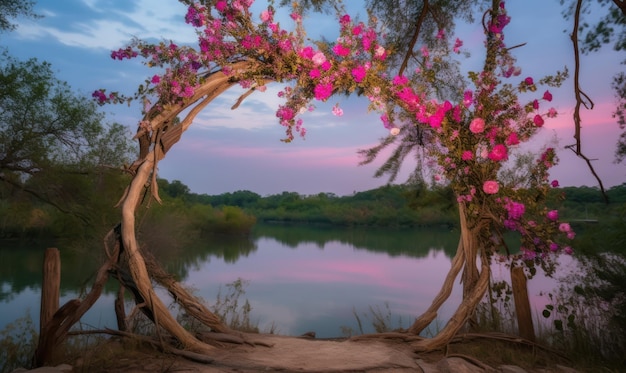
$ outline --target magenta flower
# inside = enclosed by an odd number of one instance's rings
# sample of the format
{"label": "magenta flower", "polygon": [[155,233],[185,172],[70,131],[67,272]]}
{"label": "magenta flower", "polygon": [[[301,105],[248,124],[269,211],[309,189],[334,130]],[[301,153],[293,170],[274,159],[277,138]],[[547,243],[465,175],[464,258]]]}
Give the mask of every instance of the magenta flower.
{"label": "magenta flower", "polygon": [[539,104],[538,100],[535,99],[532,104],[534,110],[535,108],[535,110],[539,109]]}
{"label": "magenta flower", "polygon": [[332,49],[335,54],[339,56],[344,57],[348,56],[350,53],[350,49],[342,44],[336,44]]}
{"label": "magenta flower", "polygon": [[354,78],[355,82],[359,83],[362,82],[362,81],[366,75],[367,71],[364,66],[358,66],[351,71],[352,75]]}
{"label": "magenta flower", "polygon": [[525,84],[529,85],[533,85],[534,83],[533,78],[531,77],[527,77],[526,79],[525,77],[525,81],[524,79]]}
{"label": "magenta flower", "polygon": [[477,134],[477,133],[481,133],[484,131],[485,127],[485,123],[483,119],[481,118],[474,118],[470,123],[469,128],[471,132]]}
{"label": "magenta flower", "polygon": [[469,107],[472,104],[473,100],[473,92],[468,90],[469,91],[465,91],[464,94],[463,104],[465,107]]}
{"label": "magenta flower", "polygon": [[455,43],[453,49],[454,52],[456,53],[460,53],[460,48],[463,44],[462,40],[461,40],[458,38],[456,38]]}
{"label": "magenta flower", "polygon": [[507,146],[508,145],[511,146],[519,144],[520,141],[519,140],[517,133],[513,132],[507,137],[507,138],[505,142]]}
{"label": "magenta flower", "polygon": [[222,0],[220,1],[219,1],[215,4],[215,8],[220,12],[224,12],[227,6],[227,2]]}
{"label": "magenta flower", "polygon": [[571,231],[571,227],[569,223],[561,223],[559,226],[559,231],[566,233],[567,232]]}
{"label": "magenta flower", "polygon": [[314,89],[315,98],[318,100],[323,101],[327,99],[332,94],[333,88],[332,83],[321,83],[317,85],[316,85]]}
{"label": "magenta flower", "polygon": [[543,99],[549,102],[552,101],[553,96],[552,95],[548,90],[544,93],[543,98]]}
{"label": "magenta flower", "polygon": [[544,123],[544,121],[541,115],[538,114],[534,116],[533,120],[534,124],[538,127],[542,127]]}
{"label": "magenta flower", "polygon": [[487,194],[496,194],[499,190],[499,185],[496,181],[490,180],[484,182],[483,187],[483,191]]}
{"label": "magenta flower", "polygon": [[154,84],[158,84],[160,81],[160,76],[155,74],[152,78],[151,81]]}
{"label": "magenta flower", "polygon": [[508,150],[505,145],[501,144],[496,144],[488,154],[488,158],[494,161],[498,161],[505,160],[508,158]]}
{"label": "magenta flower", "polygon": [[554,188],[555,188],[559,187],[559,183],[558,180],[554,180],[551,182],[551,186]]}
{"label": "magenta flower", "polygon": [[568,255],[571,255],[573,253],[573,249],[569,246],[567,246],[563,248],[563,252]]}
{"label": "magenta flower", "polygon": [[552,221],[554,221],[558,220],[559,215],[557,210],[552,210],[547,213],[547,218]]}
{"label": "magenta flower", "polygon": [[340,108],[338,104],[337,103],[334,107],[333,105],[332,111],[333,115],[338,116],[343,116],[344,111]]}
{"label": "magenta flower", "polygon": [[462,156],[462,160],[466,161],[471,160],[473,159],[473,155],[472,151],[466,150],[467,151],[463,151]]}

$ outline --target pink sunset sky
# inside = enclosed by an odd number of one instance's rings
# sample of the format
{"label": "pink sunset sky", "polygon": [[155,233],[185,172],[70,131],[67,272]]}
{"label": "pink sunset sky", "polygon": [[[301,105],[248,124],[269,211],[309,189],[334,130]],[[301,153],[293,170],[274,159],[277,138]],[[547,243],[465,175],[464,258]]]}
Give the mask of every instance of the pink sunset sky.
{"label": "pink sunset sky", "polygon": [[[387,134],[376,114],[366,114],[366,101],[358,98],[332,98],[326,103],[315,103],[318,109],[302,116],[308,131],[306,139],[297,139],[291,144],[281,143],[284,133],[274,114],[280,101],[276,95],[280,87],[271,84],[266,92],[252,94],[236,111],[229,110],[242,90],[233,89],[210,105],[160,164],[159,175],[169,180],[180,180],[194,192],[212,194],[248,190],[264,195],[289,191],[307,195],[327,192],[344,195],[385,185],[388,179],[377,179],[372,176],[383,160],[367,166],[358,166],[357,150],[370,147]],[[193,43],[196,38],[193,29],[184,23],[185,7],[176,0],[103,3],[95,0],[37,0],[35,10],[45,17],[37,20],[21,20],[18,30],[0,36],[0,45],[7,47],[10,54],[21,59],[33,57],[51,62],[59,78],[68,82],[71,87],[87,95],[99,87],[131,93],[145,78],[154,74],[135,61],[111,61],[110,51],[126,45],[134,36],[149,40],[170,39],[179,44]],[[573,51],[567,30],[571,30],[571,24],[562,18],[560,2],[526,1],[506,3],[513,22],[505,30],[506,45],[527,44],[515,50],[523,77],[531,76],[537,79],[567,67],[573,77]],[[626,182],[626,165],[613,163],[615,146],[620,130],[612,115],[616,101],[610,86],[611,78],[624,67],[618,63],[624,58],[606,46],[598,53],[583,57],[582,87],[595,103],[594,110],[583,110],[583,152],[594,160],[594,165],[606,188]],[[573,82],[571,77],[561,89],[551,90],[559,117],[547,122],[532,147],[554,146],[562,162],[553,169],[551,176],[565,186],[596,186],[597,182],[582,160],[563,147],[573,143],[574,130],[572,116],[574,104]],[[464,70],[478,70],[481,65],[483,39],[481,25],[460,25],[456,33],[464,42],[463,48],[472,55],[464,64]],[[110,121],[117,121],[134,130],[140,118],[139,107],[108,106],[103,108]],[[332,30],[338,30],[333,17],[312,15],[306,23],[309,36],[315,38],[322,33],[332,40]],[[404,182],[414,165],[406,164],[397,182]],[[337,103],[344,109],[343,117],[332,116],[330,109]],[[348,10],[359,12],[361,1],[350,1]],[[264,8],[265,1],[257,0],[253,9],[259,11]],[[282,25],[289,24],[284,11]]]}

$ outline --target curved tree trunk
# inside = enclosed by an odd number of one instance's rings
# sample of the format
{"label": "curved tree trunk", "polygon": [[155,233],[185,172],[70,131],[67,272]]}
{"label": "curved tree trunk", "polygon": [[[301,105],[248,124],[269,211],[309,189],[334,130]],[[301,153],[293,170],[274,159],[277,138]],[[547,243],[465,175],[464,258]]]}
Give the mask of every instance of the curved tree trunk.
{"label": "curved tree trunk", "polygon": [[[152,195],[158,199],[156,187],[156,166],[170,148],[178,141],[183,132],[189,128],[198,113],[208,105],[212,100],[237,83],[221,71],[209,74],[196,92],[184,105],[175,105],[150,118],[150,111],[144,119],[150,122],[151,133],[139,131],[137,136],[141,142],[140,157],[133,166],[134,176],[120,203],[122,210],[121,239],[129,270],[140,297],[145,302],[141,306],[147,308],[157,326],[163,328],[182,343],[187,349],[202,353],[210,351],[212,347],[200,341],[183,328],[167,309],[152,287],[152,279],[162,282],[186,311],[213,330],[226,333],[233,333],[217,316],[212,313],[175,281],[165,276],[158,266],[150,266],[152,272],[149,271],[144,258],[139,250],[136,235],[135,213],[144,194],[146,185],[151,184]],[[243,61],[232,64],[232,69],[249,69],[254,67],[253,62]],[[187,108],[191,108],[179,125],[172,125],[176,117]]]}
{"label": "curved tree trunk", "polygon": [[[421,351],[432,350],[440,348],[447,344],[464,325],[471,316],[487,290],[490,276],[490,265],[484,248],[479,247],[479,240],[477,236],[481,227],[468,227],[464,203],[459,203],[461,234],[456,255],[452,260],[450,269],[439,292],[427,310],[419,316],[408,330],[411,334],[420,334],[437,316],[440,308],[450,295],[459,272],[463,269],[462,281],[463,285],[463,300],[444,328],[435,337],[423,339],[412,343],[416,350]],[[479,273],[476,262],[478,250],[481,250],[481,269]]]}

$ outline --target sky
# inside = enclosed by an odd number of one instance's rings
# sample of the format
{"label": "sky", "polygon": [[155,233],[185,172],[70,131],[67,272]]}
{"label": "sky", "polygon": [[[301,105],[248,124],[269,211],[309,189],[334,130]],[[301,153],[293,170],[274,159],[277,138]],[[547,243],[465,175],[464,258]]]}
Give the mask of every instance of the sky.
{"label": "sky", "polygon": [[[239,87],[228,91],[206,108],[159,165],[159,176],[171,180],[179,180],[190,187],[192,192],[211,195],[248,189],[263,196],[289,191],[305,195],[321,193],[348,195],[388,184],[388,178],[374,178],[374,172],[384,162],[382,158],[369,165],[359,166],[358,150],[371,147],[388,134],[375,113],[366,113],[367,102],[360,98],[332,98],[326,103],[316,103],[316,111],[303,115],[307,136],[287,144],[280,141],[285,135],[274,114],[281,101],[276,95],[281,87],[271,83],[266,92],[253,94],[236,110],[229,109],[243,91]],[[185,7],[176,0],[36,0],[35,12],[44,16],[40,19],[17,19],[19,26],[15,31],[0,34],[0,46],[6,47],[12,56],[24,60],[34,57],[50,62],[58,78],[66,82],[78,93],[90,96],[93,91],[100,88],[132,94],[140,83],[155,73],[137,61],[115,61],[110,58],[110,51],[126,46],[134,36],[147,41],[171,40],[179,44],[193,44],[197,39],[193,29],[184,23]],[[569,36],[570,22],[563,18],[559,0],[507,1],[507,8],[512,20],[505,30],[505,41],[509,46],[527,43],[514,51],[524,76],[542,77],[567,67],[573,77],[573,50]],[[601,51],[582,58],[581,87],[595,104],[594,109],[582,112],[583,153],[590,159],[606,188],[626,182],[626,164],[614,164],[615,145],[621,130],[611,115],[617,103],[610,85],[613,76],[624,67],[618,63],[625,58],[605,46]],[[560,163],[549,175],[563,186],[598,186],[597,182],[583,160],[564,147],[574,143],[573,110],[575,103],[572,77],[559,90],[551,89],[559,116],[547,122],[528,149],[534,150],[553,145],[558,151]],[[473,55],[463,64],[467,70],[478,70],[481,65],[482,25],[466,24],[458,27],[456,35],[464,41],[463,49]],[[103,108],[108,121],[124,124],[134,131],[141,118],[139,106],[109,105]],[[310,38],[322,35],[332,40],[339,32],[332,16],[311,14],[305,23]],[[415,164],[407,162],[395,183],[404,182]],[[362,0],[351,0],[346,2],[350,13],[362,10]],[[339,103],[345,114],[340,117],[332,115],[330,108]],[[258,12],[264,8],[265,0],[256,0],[253,9]],[[279,11],[283,26],[288,25],[287,10]]]}

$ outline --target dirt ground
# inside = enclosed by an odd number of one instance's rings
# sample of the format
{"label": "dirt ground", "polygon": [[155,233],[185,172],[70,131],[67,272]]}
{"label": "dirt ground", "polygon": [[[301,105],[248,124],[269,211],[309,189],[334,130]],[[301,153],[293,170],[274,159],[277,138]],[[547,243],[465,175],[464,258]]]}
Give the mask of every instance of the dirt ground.
{"label": "dirt ground", "polygon": [[[144,347],[129,346],[127,342],[111,342],[94,350],[72,363],[72,372],[172,372],[243,373],[264,371],[269,372],[416,372],[432,373],[461,372],[477,372],[546,373],[550,372],[571,373],[579,371],[560,365],[550,365],[542,364],[536,367],[522,367],[495,361],[489,361],[485,363],[466,355],[452,354],[445,356],[443,351],[418,355],[405,342],[378,339],[352,340],[321,340],[306,338],[259,334],[250,338],[258,345],[222,343],[215,351],[210,362],[201,363],[172,354],[163,354],[156,350]],[[45,372],[59,372],[64,371],[60,369]]]}

